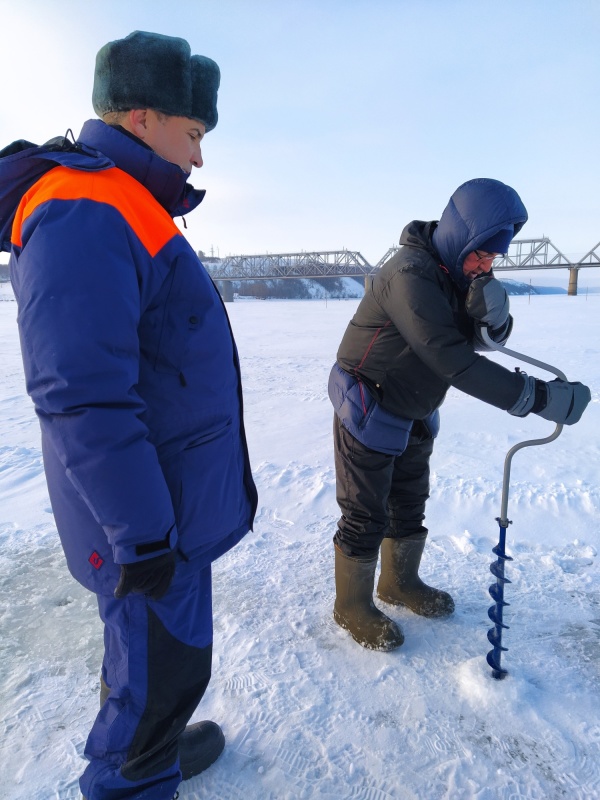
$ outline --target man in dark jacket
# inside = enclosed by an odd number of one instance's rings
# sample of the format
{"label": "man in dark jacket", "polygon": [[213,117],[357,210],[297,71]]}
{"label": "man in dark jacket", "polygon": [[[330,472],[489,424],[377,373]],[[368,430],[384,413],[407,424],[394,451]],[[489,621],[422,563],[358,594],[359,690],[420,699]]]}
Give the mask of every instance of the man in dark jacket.
{"label": "man in dark jacket", "polygon": [[491,271],[494,257],[506,253],[511,240],[527,220],[526,210],[514,189],[492,179],[476,179],[463,184],[453,195],[439,222],[412,221],[403,231],[398,252],[376,273],[343,337],[330,378],[329,393],[335,409],[334,442],[338,501],[342,514],[334,540],[336,595],[333,618],[366,648],[390,650],[403,644],[401,629],[372,603],[377,557],[381,546],[381,574],[377,588],[378,597],[387,603],[406,606],[416,613],[430,617],[448,616],[455,608],[450,594],[422,583],[418,571],[428,531],[423,525],[429,489],[429,462],[439,425],[439,409],[450,386],[520,417],[532,412],[557,423],[572,424],[578,421],[591,397],[587,386],[558,380],[547,383],[507,369],[479,355],[476,350],[487,349],[482,333],[484,326],[493,340],[503,345],[512,330],[507,293]]}
{"label": "man in dark jacket", "polygon": [[172,798],[180,781],[202,772],[219,756],[225,743],[221,728],[212,721],[186,726],[210,682],[212,646],[211,562],[235,545],[252,527],[257,501],[244,434],[239,360],[224,305],[202,264],[172,219],[194,209],[205,195],[186,182],[192,168],[202,166],[201,139],[217,125],[218,65],[209,58],[193,55],[185,40],[139,31],[103,47],[97,55],[93,102],[100,119],[86,122],[76,143],[60,138],[39,148],[21,140],[0,153],[0,230],[2,247],[11,251],[11,276],[18,304],[18,320],[27,385],[40,421],[45,470],[56,522],[71,574],[97,597],[104,635],[100,709],[84,750],[89,763],[79,783],[87,800],[160,799]]}

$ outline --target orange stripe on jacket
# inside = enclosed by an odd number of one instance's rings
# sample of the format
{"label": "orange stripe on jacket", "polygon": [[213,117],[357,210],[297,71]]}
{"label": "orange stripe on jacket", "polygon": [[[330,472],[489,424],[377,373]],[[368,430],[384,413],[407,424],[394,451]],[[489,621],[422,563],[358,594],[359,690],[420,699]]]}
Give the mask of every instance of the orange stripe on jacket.
{"label": "orange stripe on jacket", "polygon": [[59,166],[46,173],[23,197],[15,215],[11,239],[14,245],[22,247],[22,227],[30,215],[43,204],[52,200],[67,200],[74,201],[86,199],[113,206],[124,218],[151,256],[155,256],[168,241],[181,233],[168,213],[139,182],[125,172],[115,167],[96,172],[90,172]]}

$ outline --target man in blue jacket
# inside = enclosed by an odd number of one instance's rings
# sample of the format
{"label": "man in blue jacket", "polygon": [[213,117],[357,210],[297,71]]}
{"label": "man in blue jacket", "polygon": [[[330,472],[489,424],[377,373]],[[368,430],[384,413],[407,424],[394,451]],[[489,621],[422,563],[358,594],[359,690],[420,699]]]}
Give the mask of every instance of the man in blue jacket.
{"label": "man in blue jacket", "polygon": [[172,798],[180,781],[201,773],[218,757],[224,746],[223,732],[214,721],[186,726],[210,681],[212,647],[211,562],[235,545],[252,526],[257,500],[244,433],[239,359],[224,305],[205,269],[172,220],[196,207],[205,195],[186,182],[193,167],[202,167],[201,140],[217,124],[218,65],[209,58],[193,55],[185,40],[138,31],[99,50],[92,100],[99,119],[86,122],[75,144],[61,138],[39,148],[21,140],[0,152],[0,232],[3,249],[9,249],[27,387],[40,421],[45,471],[56,523],[71,574],[97,596],[105,643],[101,685],[101,707],[84,750],[89,762],[79,784],[87,800],[160,799]]}
{"label": "man in blue jacket", "polygon": [[398,252],[376,273],[344,335],[330,379],[329,391],[336,413],[334,420],[334,444],[338,503],[342,512],[334,538],[336,598],[333,618],[362,645],[370,649],[393,650],[405,640],[399,626],[372,603],[376,567],[381,547],[381,571],[376,595],[386,603],[405,606],[425,617],[442,617],[452,613],[455,605],[449,593],[424,584],[418,573],[428,531],[423,524],[429,491],[429,461],[439,426],[439,409],[450,386],[519,417],[532,412],[557,423],[575,424],[591,398],[588,386],[557,380],[547,383],[507,369],[479,355],[478,350],[487,349],[482,328],[498,343],[505,343],[513,326],[506,291],[491,271],[494,257],[507,252],[511,240],[527,220],[527,211],[515,190],[493,179],[472,179],[455,191],[439,222],[412,221],[403,229]]}

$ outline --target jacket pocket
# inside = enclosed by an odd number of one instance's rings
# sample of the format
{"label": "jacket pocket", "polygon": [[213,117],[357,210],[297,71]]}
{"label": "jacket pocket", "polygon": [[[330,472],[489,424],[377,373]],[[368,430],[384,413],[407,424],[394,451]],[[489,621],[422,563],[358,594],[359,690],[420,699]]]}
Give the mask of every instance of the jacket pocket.
{"label": "jacket pocket", "polygon": [[163,317],[162,326],[155,363],[155,370],[160,373],[177,374],[181,373],[189,343],[190,333],[197,325],[192,324],[191,320],[197,320],[193,313],[192,308],[189,302],[184,303],[171,301],[167,306]]}
{"label": "jacket pocket", "polygon": [[190,339],[201,325],[201,313],[197,287],[184,259],[177,259],[173,265],[156,304],[154,313],[158,318],[155,323],[156,329],[156,347],[153,366],[156,372],[178,375],[181,373],[190,344]]}
{"label": "jacket pocket", "polygon": [[226,425],[197,439],[181,453],[181,491],[176,515],[180,540],[180,548],[188,557],[196,556],[209,549],[245,524],[249,516],[249,503],[244,484],[244,462],[239,432],[230,420]]}
{"label": "jacket pocket", "polygon": [[336,413],[344,427],[359,441],[371,450],[392,455],[400,455],[406,448],[414,420],[395,415],[384,409],[372,396],[363,382],[343,370],[335,363],[330,374],[328,392]]}

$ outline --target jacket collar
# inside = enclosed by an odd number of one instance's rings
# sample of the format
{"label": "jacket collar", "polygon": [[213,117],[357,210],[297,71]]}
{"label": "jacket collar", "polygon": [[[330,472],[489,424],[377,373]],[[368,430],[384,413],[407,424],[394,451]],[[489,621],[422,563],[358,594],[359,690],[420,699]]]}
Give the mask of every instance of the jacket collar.
{"label": "jacket collar", "polygon": [[78,141],[99,151],[106,156],[120,169],[126,172],[143,185],[167,211],[172,217],[184,215],[198,206],[205,196],[205,190],[195,190],[191,184],[186,182],[187,173],[178,166],[164,159],[142,143],[98,119],[86,121],[82,129]]}

